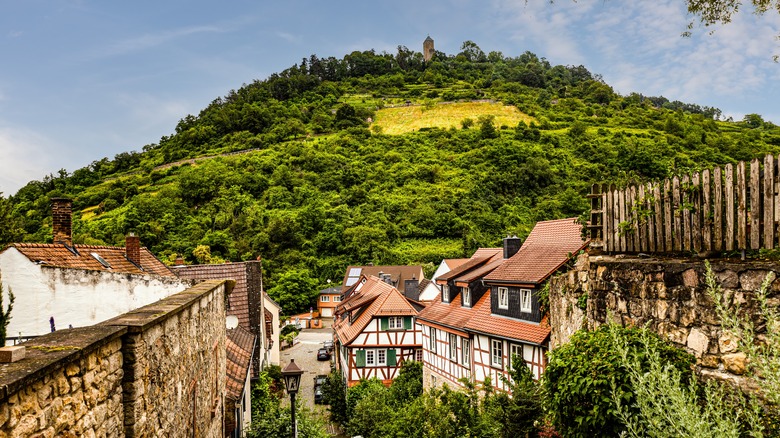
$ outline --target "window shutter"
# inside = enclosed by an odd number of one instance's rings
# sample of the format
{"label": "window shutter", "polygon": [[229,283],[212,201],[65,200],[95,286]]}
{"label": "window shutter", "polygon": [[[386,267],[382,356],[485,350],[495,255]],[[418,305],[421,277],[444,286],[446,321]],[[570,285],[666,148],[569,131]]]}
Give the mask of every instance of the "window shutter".
{"label": "window shutter", "polygon": [[388,330],[388,318],[386,317],[381,317],[380,320],[380,326],[381,330],[385,331]]}
{"label": "window shutter", "polygon": [[411,329],[412,329],[412,317],[404,317],[404,329],[408,330]]}
{"label": "window shutter", "polygon": [[388,349],[387,352],[387,366],[396,366],[397,363],[396,358],[396,350],[394,349]]}
{"label": "window shutter", "polygon": [[366,354],[365,350],[360,350],[356,351],[356,363],[357,367],[365,367],[366,359]]}

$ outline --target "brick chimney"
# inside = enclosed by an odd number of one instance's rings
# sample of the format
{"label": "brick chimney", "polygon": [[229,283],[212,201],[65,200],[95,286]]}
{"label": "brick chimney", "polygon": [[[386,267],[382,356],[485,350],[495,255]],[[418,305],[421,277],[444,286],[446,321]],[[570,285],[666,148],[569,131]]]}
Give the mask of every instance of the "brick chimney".
{"label": "brick chimney", "polygon": [[134,233],[130,233],[126,238],[126,258],[137,266],[141,267],[140,245],[140,241],[139,237],[134,235]]}
{"label": "brick chimney", "polygon": [[69,246],[73,246],[72,239],[72,200],[65,198],[51,198],[52,206],[53,239],[54,243],[60,243]]}

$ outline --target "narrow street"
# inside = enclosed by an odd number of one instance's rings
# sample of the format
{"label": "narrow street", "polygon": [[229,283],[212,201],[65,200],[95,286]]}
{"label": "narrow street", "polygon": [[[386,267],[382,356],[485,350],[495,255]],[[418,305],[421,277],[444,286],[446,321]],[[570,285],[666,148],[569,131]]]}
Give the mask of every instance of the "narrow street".
{"label": "narrow street", "polygon": [[314,404],[314,378],[318,375],[326,375],[330,373],[331,361],[317,361],[317,350],[323,346],[323,341],[332,340],[332,332],[331,327],[319,329],[303,329],[298,335],[296,344],[292,347],[281,351],[281,365],[283,369],[293,358],[295,362],[304,372],[301,379],[300,388],[297,397],[301,404],[317,412],[321,412],[327,417],[327,406]]}

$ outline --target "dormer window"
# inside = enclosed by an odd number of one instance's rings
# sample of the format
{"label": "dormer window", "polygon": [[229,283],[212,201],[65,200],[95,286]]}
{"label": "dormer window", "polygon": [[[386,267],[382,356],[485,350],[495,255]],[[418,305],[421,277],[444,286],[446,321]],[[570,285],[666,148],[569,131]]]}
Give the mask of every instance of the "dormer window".
{"label": "dormer window", "polygon": [[501,309],[508,309],[509,307],[508,292],[508,288],[504,287],[498,287],[498,308]]}
{"label": "dormer window", "polygon": [[450,301],[449,294],[449,287],[447,284],[443,284],[445,285],[442,285],[442,302],[447,303],[451,302]]}
{"label": "dormer window", "polygon": [[462,300],[463,306],[470,307],[471,305],[470,292],[470,288],[468,287],[463,287],[461,291],[462,291]]}
{"label": "dormer window", "polygon": [[106,261],[103,257],[98,254],[92,251],[91,256],[95,259],[104,267],[111,270],[111,266],[108,261]]}
{"label": "dormer window", "polygon": [[532,312],[531,299],[531,290],[527,289],[520,289],[520,296],[521,312],[525,312],[530,313]]}

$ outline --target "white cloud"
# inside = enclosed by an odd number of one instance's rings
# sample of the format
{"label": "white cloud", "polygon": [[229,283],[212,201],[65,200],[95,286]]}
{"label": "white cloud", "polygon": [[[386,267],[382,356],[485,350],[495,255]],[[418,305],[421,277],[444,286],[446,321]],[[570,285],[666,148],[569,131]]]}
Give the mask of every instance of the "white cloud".
{"label": "white cloud", "polygon": [[6,196],[12,195],[31,180],[39,180],[46,174],[53,171],[56,166],[47,151],[58,149],[57,143],[37,133],[23,129],[0,127],[0,172],[0,191]]}
{"label": "white cloud", "polygon": [[202,33],[216,33],[223,32],[226,30],[218,26],[208,25],[196,26],[185,27],[153,33],[149,33],[142,35],[118,41],[103,48],[95,56],[114,56],[136,51],[140,51],[158,46],[174,40]]}
{"label": "white cloud", "polygon": [[301,43],[303,40],[303,36],[301,35],[296,35],[286,32],[276,32],[276,36],[290,43],[297,44]]}

